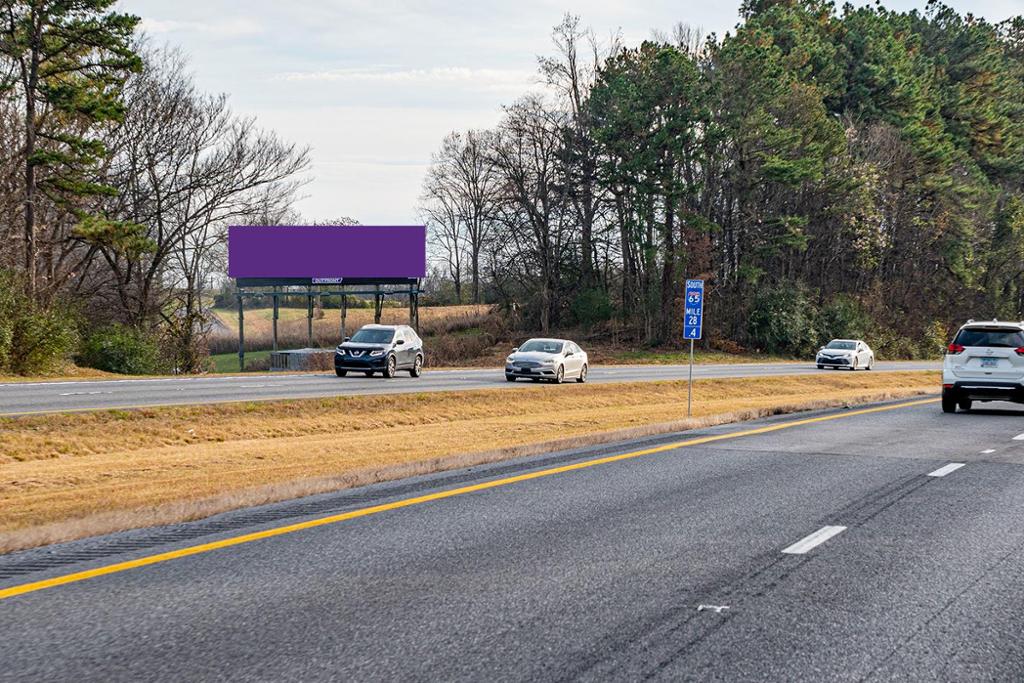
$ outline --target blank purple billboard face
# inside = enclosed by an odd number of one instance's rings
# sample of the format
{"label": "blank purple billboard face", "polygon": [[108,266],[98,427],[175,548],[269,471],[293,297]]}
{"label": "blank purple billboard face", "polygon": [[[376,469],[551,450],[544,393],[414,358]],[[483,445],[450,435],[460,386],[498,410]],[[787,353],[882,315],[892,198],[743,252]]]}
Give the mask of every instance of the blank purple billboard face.
{"label": "blank purple billboard face", "polygon": [[423,278],[426,274],[426,226],[230,226],[228,234],[228,271],[231,278]]}

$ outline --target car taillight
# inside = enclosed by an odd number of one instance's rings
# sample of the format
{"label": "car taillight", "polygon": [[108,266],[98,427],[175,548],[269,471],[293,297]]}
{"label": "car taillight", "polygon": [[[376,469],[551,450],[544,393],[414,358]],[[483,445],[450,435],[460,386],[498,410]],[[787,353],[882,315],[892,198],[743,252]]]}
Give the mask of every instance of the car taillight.
{"label": "car taillight", "polygon": [[954,343],[950,343],[948,347],[947,354],[957,354],[962,353],[966,348],[962,345]]}
{"label": "car taillight", "polygon": [[1014,351],[1020,356],[1024,356],[1024,346],[1020,347],[1019,347]]}

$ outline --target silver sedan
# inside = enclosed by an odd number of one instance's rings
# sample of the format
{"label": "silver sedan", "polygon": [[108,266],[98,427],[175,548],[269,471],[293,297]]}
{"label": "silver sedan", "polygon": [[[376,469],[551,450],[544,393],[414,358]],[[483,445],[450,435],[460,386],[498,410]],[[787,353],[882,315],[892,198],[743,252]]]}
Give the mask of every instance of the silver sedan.
{"label": "silver sedan", "polygon": [[574,379],[580,383],[586,382],[588,371],[588,356],[577,344],[569,340],[540,338],[529,340],[519,347],[513,349],[511,354],[507,357],[505,365],[505,377],[507,381],[512,382],[519,378],[526,378],[536,382],[543,380],[560,383],[568,379]]}

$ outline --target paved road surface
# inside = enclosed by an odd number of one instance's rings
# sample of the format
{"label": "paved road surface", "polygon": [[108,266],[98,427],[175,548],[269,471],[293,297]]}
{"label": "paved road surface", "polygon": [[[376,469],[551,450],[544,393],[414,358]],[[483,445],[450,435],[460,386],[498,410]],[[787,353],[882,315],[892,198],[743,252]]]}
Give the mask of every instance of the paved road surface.
{"label": "paved road surface", "polygon": [[[934,399],[884,410],[820,412],[821,421],[793,416],[421,478],[223,515],[207,521],[80,542],[0,558],[0,680],[155,681],[202,680],[709,680],[1024,680],[1024,524],[1024,435],[1024,409],[1004,404],[970,414],[943,415]],[[290,524],[308,528],[7,597],[6,588]],[[696,437],[704,440],[621,459],[607,458]],[[327,525],[311,521],[347,512]]]}
{"label": "paved road surface", "polygon": [[[413,380],[405,373],[391,380],[358,376],[338,378],[332,374],[217,376],[199,378],[22,383],[0,384],[0,415],[90,410],[96,409],[295,398],[444,391],[529,386],[529,382],[520,381],[513,384],[506,382],[501,369],[427,371],[421,378]],[[688,366],[637,366],[594,366],[589,375],[590,381],[597,383],[686,379]],[[789,363],[695,366],[695,378],[750,377],[790,374],[802,374],[834,371],[818,371],[814,365]],[[937,363],[901,362],[878,362],[877,371],[939,369]]]}

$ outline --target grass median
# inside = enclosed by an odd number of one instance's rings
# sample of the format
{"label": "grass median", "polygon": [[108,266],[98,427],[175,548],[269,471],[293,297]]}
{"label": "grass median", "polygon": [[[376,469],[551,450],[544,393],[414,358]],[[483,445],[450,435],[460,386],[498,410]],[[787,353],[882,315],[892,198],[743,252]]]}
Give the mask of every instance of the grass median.
{"label": "grass median", "polygon": [[558,449],[583,446],[784,412],[934,393],[939,377],[930,371],[891,373],[836,373],[751,379],[718,379],[695,382],[694,419],[685,421],[686,382],[672,382],[522,387],[518,389],[302,400],[98,412],[0,419],[0,552],[135,527],[194,519],[234,508]]}

